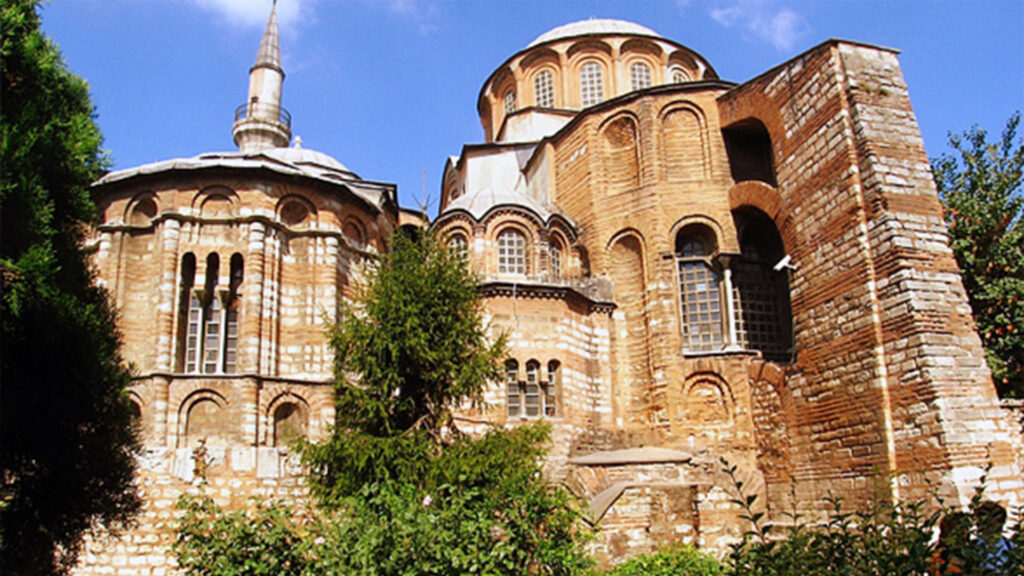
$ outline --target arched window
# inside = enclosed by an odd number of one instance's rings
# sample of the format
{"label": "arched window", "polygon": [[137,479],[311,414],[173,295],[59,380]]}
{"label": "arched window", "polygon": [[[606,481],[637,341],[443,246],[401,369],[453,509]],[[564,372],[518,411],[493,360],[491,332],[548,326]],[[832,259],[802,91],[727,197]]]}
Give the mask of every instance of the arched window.
{"label": "arched window", "polygon": [[223,358],[223,372],[228,373],[235,373],[237,369],[237,344],[239,329],[239,292],[244,276],[244,262],[242,256],[237,253],[231,256],[230,267],[230,284],[225,317],[225,332]]}
{"label": "arched window", "polygon": [[544,415],[547,417],[556,417],[558,414],[558,396],[561,389],[561,376],[560,363],[556,360],[552,360],[548,362],[548,377],[543,386],[544,396]]}
{"label": "arched window", "polygon": [[520,387],[518,381],[518,362],[511,359],[506,361],[505,366],[505,377],[507,405],[507,415],[510,417],[518,417],[521,413]]}
{"label": "arched window", "polygon": [[630,67],[631,90],[635,91],[647,88],[652,85],[652,78],[650,66],[642,62],[634,62]]}
{"label": "arched window", "polygon": [[456,233],[451,236],[447,242],[447,246],[450,252],[454,255],[465,260],[468,255],[468,246],[466,237],[460,233]]}
{"label": "arched window", "polygon": [[507,413],[509,417],[537,418],[542,417],[555,417],[558,413],[558,395],[561,384],[560,365],[557,360],[549,361],[547,368],[547,379],[542,379],[541,364],[534,359],[526,363],[526,380],[521,382],[518,379],[518,362],[510,359],[506,361],[505,370]]}
{"label": "arched window", "polygon": [[552,73],[548,70],[543,70],[534,78],[534,85],[535,105],[544,108],[550,108],[554,107],[554,86]]}
{"label": "arched window", "polygon": [[739,237],[742,256],[732,263],[733,298],[736,310],[735,327],[737,342],[740,347],[761,351],[765,358],[776,360],[790,360],[792,352],[792,323],[787,270],[775,270],[776,265],[785,257],[785,251],[779,234],[772,220],[761,211],[751,208],[744,208],[733,213]]}
{"label": "arched window", "polygon": [[525,416],[531,418],[539,417],[541,413],[540,376],[540,365],[536,360],[530,360],[526,366],[526,381],[523,389],[525,409]]}
{"label": "arched window", "polygon": [[580,99],[582,107],[588,107],[599,103],[604,100],[604,91],[603,70],[600,64],[592,61],[584,64],[580,69]]}
{"label": "arched window", "polygon": [[195,256],[186,253],[182,266],[182,297],[184,316],[182,335],[183,369],[185,373],[234,373],[237,369],[237,344],[239,332],[239,290],[244,277],[242,256],[236,253],[231,257],[229,283],[227,288],[219,287],[220,262],[217,253],[212,253],[207,256],[205,282],[201,288],[194,286],[195,268]]}
{"label": "arched window", "polygon": [[724,318],[719,274],[713,267],[710,258],[716,247],[713,233],[701,225],[691,225],[681,229],[676,238],[676,255],[678,264],[681,300],[681,319],[684,351],[696,352],[719,350],[725,342],[723,324]]}
{"label": "arched window", "polygon": [[670,70],[670,76],[673,83],[682,83],[690,81],[690,76],[684,68],[680,66],[673,66]]}
{"label": "arched window", "polygon": [[498,238],[498,272],[501,274],[517,274],[521,275],[526,274],[526,244],[524,234],[512,228],[508,228],[499,233]]}
{"label": "arched window", "polygon": [[516,109],[515,91],[509,90],[511,91],[506,92],[503,98],[503,103],[504,113],[507,115],[514,113]]}
{"label": "arched window", "polygon": [[561,278],[562,264],[561,249],[560,244],[556,241],[552,241],[549,247],[549,263],[550,277],[557,280]]}
{"label": "arched window", "polygon": [[220,352],[222,317],[222,305],[217,293],[220,267],[219,262],[219,256],[215,253],[211,253],[207,259],[207,267],[205,304],[203,312],[203,333],[202,372],[208,374],[217,372]]}

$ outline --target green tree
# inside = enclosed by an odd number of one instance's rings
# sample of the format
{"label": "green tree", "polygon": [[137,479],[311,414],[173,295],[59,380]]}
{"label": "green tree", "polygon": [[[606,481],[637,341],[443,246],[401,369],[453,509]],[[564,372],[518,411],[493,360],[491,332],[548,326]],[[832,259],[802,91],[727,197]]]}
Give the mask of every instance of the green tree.
{"label": "green tree", "polygon": [[[260,510],[243,515],[227,514],[202,499],[186,498],[176,551],[180,563],[191,576],[260,573],[286,549],[297,553],[287,570],[353,576],[403,576],[461,574],[512,575],[579,575],[591,564],[579,543],[589,535],[567,490],[543,482],[541,467],[550,428],[542,424],[509,430],[497,428],[477,437],[462,434],[455,425],[451,410],[466,401],[479,403],[485,386],[499,375],[505,338],[491,338],[483,324],[476,280],[467,272],[464,260],[449,252],[429,236],[395,236],[393,249],[369,270],[365,290],[345,312],[331,336],[336,356],[337,422],[331,437],[321,444],[305,445],[303,452],[317,509],[313,520],[301,526]],[[268,538],[256,538],[250,524],[274,519]],[[203,568],[218,558],[216,572]],[[293,543],[301,533],[302,545]]]}
{"label": "green tree", "polygon": [[2,351],[0,382],[0,455],[3,475],[0,486],[0,528],[3,570],[9,574],[65,573],[75,561],[84,531],[95,526],[117,526],[128,520],[140,502],[133,485],[134,457],[138,446],[126,389],[130,376],[119,354],[119,337],[105,292],[96,286],[82,242],[96,211],[89,195],[89,185],[106,165],[86,83],[67,70],[56,47],[40,33],[35,1],[5,0],[2,5],[0,141],[0,260]]}
{"label": "green tree", "polygon": [[333,437],[323,445],[307,448],[307,456],[314,470],[313,489],[325,502],[357,492],[363,485],[380,480],[423,476],[430,459],[438,454],[445,441],[459,436],[451,417],[452,406],[462,401],[480,402],[483,388],[501,374],[498,361],[504,353],[504,337],[491,340],[482,321],[476,279],[466,271],[465,263],[426,234],[413,238],[396,234],[393,249],[369,269],[363,293],[346,309],[331,335],[336,362],[337,422]]}
{"label": "green tree", "polygon": [[953,151],[933,161],[932,166],[949,230],[951,245],[961,270],[965,287],[997,389],[1002,397],[1024,398],[1024,220],[1024,195],[1021,187],[1024,164],[1024,142],[1018,133],[1020,114],[1016,113],[1008,121],[999,142],[989,143],[986,131],[975,127],[961,134],[952,134],[949,141]]}

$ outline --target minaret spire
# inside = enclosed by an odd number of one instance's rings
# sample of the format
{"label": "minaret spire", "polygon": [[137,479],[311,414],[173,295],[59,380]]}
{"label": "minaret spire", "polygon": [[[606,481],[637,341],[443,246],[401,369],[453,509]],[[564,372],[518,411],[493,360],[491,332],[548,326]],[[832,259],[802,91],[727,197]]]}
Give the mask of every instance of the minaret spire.
{"label": "minaret spire", "polygon": [[241,152],[255,152],[272,147],[286,147],[291,139],[290,124],[290,115],[281,105],[281,97],[285,73],[281,65],[279,37],[276,8],[276,0],[274,0],[268,21],[259,48],[255,64],[251,67],[247,102],[235,110],[235,121],[232,132],[235,142]]}

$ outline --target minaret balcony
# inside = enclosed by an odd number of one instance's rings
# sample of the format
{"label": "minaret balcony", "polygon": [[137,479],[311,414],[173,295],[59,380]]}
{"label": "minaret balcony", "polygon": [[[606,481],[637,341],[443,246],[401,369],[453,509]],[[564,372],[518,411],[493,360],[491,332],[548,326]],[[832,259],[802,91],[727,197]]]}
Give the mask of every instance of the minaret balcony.
{"label": "minaret balcony", "polygon": [[234,120],[236,124],[243,120],[249,119],[258,120],[266,122],[272,122],[276,121],[283,125],[288,130],[290,130],[291,122],[291,115],[284,107],[277,105],[258,103],[246,103],[236,108]]}

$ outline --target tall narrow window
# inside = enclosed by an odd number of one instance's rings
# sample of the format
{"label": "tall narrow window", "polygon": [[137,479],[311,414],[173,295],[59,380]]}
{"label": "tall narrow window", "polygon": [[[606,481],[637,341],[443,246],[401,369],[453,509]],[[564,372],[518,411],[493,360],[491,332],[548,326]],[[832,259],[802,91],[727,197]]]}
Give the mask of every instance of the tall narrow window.
{"label": "tall narrow window", "polygon": [[203,321],[201,342],[202,348],[202,372],[207,374],[217,372],[219,361],[222,323],[221,304],[217,291],[219,280],[219,256],[215,253],[211,253],[207,258],[207,266],[204,299]]}
{"label": "tall narrow window", "polygon": [[681,317],[684,351],[712,351],[722,348],[724,341],[722,298],[719,275],[712,266],[709,257],[712,253],[714,245],[711,233],[693,225],[682,229],[676,239],[676,249],[679,274],[681,301]]}
{"label": "tall narrow window", "polygon": [[525,236],[519,231],[512,229],[504,229],[498,236],[498,270],[500,274],[519,274],[521,275],[526,273],[526,249]]}
{"label": "tall narrow window", "polygon": [[766,359],[787,360],[792,356],[792,324],[787,271],[783,270],[774,270],[775,265],[786,255],[780,236],[769,216],[755,209],[744,209],[733,213],[740,236],[741,257],[732,265],[736,314],[734,319],[738,345],[745,348],[761,351]]}
{"label": "tall narrow window", "polygon": [[651,69],[647,64],[640,62],[635,62],[630,67],[631,90],[635,91],[647,88],[652,85],[652,80]]}
{"label": "tall narrow window", "polygon": [[562,268],[561,250],[557,241],[553,241],[549,247],[549,266],[551,279],[561,279],[561,266]]}
{"label": "tall narrow window", "polygon": [[537,418],[541,413],[541,406],[540,383],[539,378],[540,366],[538,362],[534,361],[529,361],[526,367],[526,383],[524,391],[525,401],[525,416],[532,418]]}
{"label": "tall narrow window", "polygon": [[216,294],[211,294],[206,311],[206,318],[204,330],[203,359],[203,373],[211,374],[217,372],[219,363],[222,317],[222,304]]}
{"label": "tall narrow window", "polygon": [[534,83],[535,105],[544,108],[550,108],[554,107],[554,99],[553,74],[548,70],[542,70],[535,78]]}
{"label": "tall narrow window", "polygon": [[223,356],[223,372],[228,373],[235,373],[237,369],[237,346],[239,331],[239,295],[242,282],[244,278],[244,264],[242,256],[237,253],[231,256],[230,267],[230,284],[228,298],[224,313],[225,320]]}
{"label": "tall narrow window", "polygon": [[179,310],[177,340],[178,344],[177,361],[176,368],[187,372],[194,371],[197,360],[198,338],[201,316],[201,307],[193,289],[195,280],[196,266],[195,254],[187,253],[182,257],[181,272],[181,286],[179,300]]}
{"label": "tall narrow window", "polygon": [[187,325],[185,352],[185,372],[193,373],[197,371],[200,339],[201,335],[202,321],[202,305],[198,295],[190,289],[188,302]]}
{"label": "tall narrow window", "polygon": [[521,413],[520,390],[518,379],[518,363],[514,360],[507,360],[505,366],[505,377],[507,405],[507,413],[509,417],[518,417]]}
{"label": "tall narrow window", "polygon": [[504,113],[507,115],[514,113],[516,110],[516,99],[515,92],[511,90],[505,93],[503,101]]}
{"label": "tall narrow window", "polygon": [[582,107],[588,107],[599,103],[604,100],[604,90],[603,71],[601,65],[595,62],[587,62],[580,68],[580,99]]}
{"label": "tall narrow window", "polygon": [[560,365],[557,360],[553,360],[548,363],[548,378],[543,387],[544,397],[544,415],[547,417],[553,417],[557,416],[557,399],[561,384],[561,376]]}

